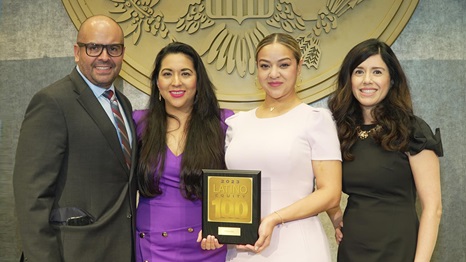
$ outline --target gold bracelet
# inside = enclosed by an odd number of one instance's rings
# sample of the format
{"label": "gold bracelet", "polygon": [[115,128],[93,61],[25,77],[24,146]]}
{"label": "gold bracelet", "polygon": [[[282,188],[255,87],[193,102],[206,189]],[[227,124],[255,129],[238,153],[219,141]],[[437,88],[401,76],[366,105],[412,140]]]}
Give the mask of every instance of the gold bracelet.
{"label": "gold bracelet", "polygon": [[273,212],[281,219],[281,224],[284,225],[284,221],[281,215],[276,211]]}

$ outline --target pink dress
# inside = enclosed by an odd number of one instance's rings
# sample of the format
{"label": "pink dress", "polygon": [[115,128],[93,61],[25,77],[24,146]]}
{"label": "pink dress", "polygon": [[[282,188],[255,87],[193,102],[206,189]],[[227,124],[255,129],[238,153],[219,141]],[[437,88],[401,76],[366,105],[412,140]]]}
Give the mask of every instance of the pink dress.
{"label": "pink dress", "polygon": [[[180,181],[179,174],[182,155],[176,156],[167,148],[167,153],[165,166],[165,170],[160,180],[160,184],[163,194],[153,198],[140,197],[137,210],[136,225],[136,261],[159,262],[159,261],[166,262],[170,261],[177,262],[197,262],[201,261],[212,262],[225,262],[226,246],[220,249],[214,250],[202,250],[199,243],[196,242],[198,234],[202,227],[202,203],[200,200],[194,201],[187,200],[181,195],[179,187]],[[147,111],[135,111],[132,116],[137,124]],[[226,130],[224,119],[234,113],[229,110],[222,110],[222,127]],[[143,129],[144,123],[137,125],[137,133],[139,137]]]}
{"label": "pink dress", "polygon": [[[311,160],[341,160],[341,153],[335,125],[330,112],[326,109],[314,108],[305,104],[301,104],[283,115],[271,118],[256,118],[256,109],[246,112],[241,112],[229,118],[226,122],[228,126],[226,142],[226,163],[228,169],[249,169],[262,171],[261,210],[262,217],[291,204],[305,197],[314,191],[314,177]],[[269,262],[298,261],[316,261],[323,262],[331,260],[327,237],[317,216],[313,216],[305,219],[289,222],[283,226],[279,225],[274,230],[270,246],[259,254],[238,251],[232,246],[228,248],[227,261],[265,261]]]}

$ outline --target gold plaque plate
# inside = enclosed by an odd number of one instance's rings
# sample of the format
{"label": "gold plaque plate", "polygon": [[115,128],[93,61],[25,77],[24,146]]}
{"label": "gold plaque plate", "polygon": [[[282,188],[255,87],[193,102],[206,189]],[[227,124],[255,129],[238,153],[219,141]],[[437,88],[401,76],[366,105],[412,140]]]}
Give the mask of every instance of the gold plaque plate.
{"label": "gold plaque plate", "polygon": [[97,14],[105,14],[115,19],[124,29],[126,50],[123,67],[120,75],[129,83],[146,93],[150,93],[150,76],[155,58],[160,49],[170,42],[179,41],[192,45],[201,55],[211,78],[217,89],[217,95],[222,107],[238,110],[245,110],[258,106],[264,97],[264,93],[255,86],[256,67],[255,62],[255,46],[266,35],[276,32],[288,33],[294,36],[300,43],[304,61],[301,77],[296,88],[299,96],[304,102],[309,103],[325,97],[333,91],[335,77],[344,56],[354,45],[369,38],[377,38],[391,45],[407,24],[417,5],[419,0],[385,0],[381,1],[359,0],[302,0],[298,1],[268,0],[190,0],[62,0],[65,8],[75,26],[79,27],[87,17]]}
{"label": "gold plaque plate", "polygon": [[221,222],[244,223],[252,223],[252,207],[253,198],[252,194],[253,188],[253,177],[236,177],[214,176],[207,176],[207,183],[208,221],[211,222]]}

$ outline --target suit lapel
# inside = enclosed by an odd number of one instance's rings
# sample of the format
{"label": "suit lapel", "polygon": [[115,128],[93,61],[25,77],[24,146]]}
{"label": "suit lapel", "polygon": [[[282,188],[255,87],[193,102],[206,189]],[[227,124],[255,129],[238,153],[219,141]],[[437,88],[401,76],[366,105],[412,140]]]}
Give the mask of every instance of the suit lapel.
{"label": "suit lapel", "polygon": [[[94,121],[101,131],[104,137],[115,154],[116,157],[124,168],[127,169],[127,167],[118,137],[116,130],[113,124],[92,91],[87,85],[86,83],[79,74],[75,68],[70,75],[72,80],[75,84],[75,92],[78,94],[77,99],[78,103],[80,103],[85,110]],[[126,116],[127,114],[125,109]]]}

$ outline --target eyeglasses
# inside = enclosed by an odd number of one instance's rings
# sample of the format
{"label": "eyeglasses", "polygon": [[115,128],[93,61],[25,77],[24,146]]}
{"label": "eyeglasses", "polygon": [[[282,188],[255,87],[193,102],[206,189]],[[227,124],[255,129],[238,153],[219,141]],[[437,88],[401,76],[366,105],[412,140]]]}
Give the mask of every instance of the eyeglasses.
{"label": "eyeglasses", "polygon": [[107,51],[107,54],[112,57],[118,57],[122,55],[123,53],[124,48],[124,44],[111,44],[107,45],[91,43],[85,43],[77,42],[78,47],[83,47],[84,45],[86,52],[86,54],[91,57],[97,57],[101,55],[103,51],[104,47]]}

